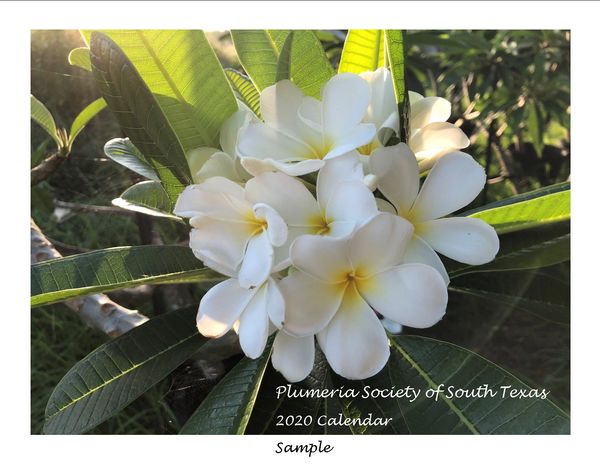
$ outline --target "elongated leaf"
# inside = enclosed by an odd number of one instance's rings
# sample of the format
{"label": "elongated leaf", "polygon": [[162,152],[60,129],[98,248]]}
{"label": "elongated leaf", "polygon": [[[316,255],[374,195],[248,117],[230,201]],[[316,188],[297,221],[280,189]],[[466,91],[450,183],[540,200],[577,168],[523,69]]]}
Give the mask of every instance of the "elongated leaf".
{"label": "elongated leaf", "polygon": [[495,202],[489,203],[480,207],[468,210],[457,215],[459,216],[470,216],[476,213],[490,209],[496,208],[530,200],[554,193],[563,192],[569,190],[571,185],[569,181],[567,181],[540,188],[532,191],[523,193],[506,198]]}
{"label": "elongated leaf", "polygon": [[[285,30],[233,30],[231,33],[238,56],[246,72],[256,87],[261,91],[277,82],[278,74],[279,58],[290,32]],[[319,40],[313,31],[301,30],[295,30],[292,38],[288,43],[283,61],[288,63],[289,69],[289,77],[305,94],[318,98],[320,97],[320,90],[323,84],[335,74]]]}
{"label": "elongated leaf", "polygon": [[170,202],[168,196],[165,191],[160,182],[150,180],[138,183],[130,187],[122,193],[120,197],[113,200],[112,204],[121,208],[146,214],[158,217],[163,217],[179,221],[181,221],[180,218],[169,213],[170,207]]}
{"label": "elongated leaf", "polygon": [[117,338],[99,347],[74,366],[60,381],[51,395],[46,408],[46,421],[44,427],[44,434],[77,434],[86,432],[118,412],[158,382],[164,378],[198,350],[206,341],[198,332],[195,322],[196,307],[171,312],[155,318]]}
{"label": "elongated leaf", "polygon": [[131,62],[114,41],[102,33],[94,32],[91,37],[90,50],[93,74],[104,98],[116,117],[125,133],[140,150],[148,164],[153,167],[161,181],[173,206],[184,186],[192,182],[191,176],[182,146],[179,140],[161,108]]}
{"label": "elongated leaf", "polygon": [[[548,399],[534,398],[511,398],[508,392],[512,389],[530,391],[529,387],[508,372],[474,353],[449,343],[416,336],[390,336],[391,355],[387,366],[377,375],[364,381],[357,382],[347,381],[334,375],[334,385],[352,388],[362,393],[367,386],[371,392],[376,388],[397,390],[408,387],[421,391],[417,397],[385,398],[374,398],[372,394],[365,398],[342,399],[345,416],[352,419],[367,419],[371,412],[373,423],[375,418],[385,419],[380,424],[356,423],[350,427],[357,434],[398,433],[425,434],[569,434],[569,417]],[[495,395],[485,397],[456,397],[457,389],[476,390],[481,386],[483,391],[486,385]],[[443,392],[438,399],[426,397],[425,391],[429,389],[436,390],[440,386]],[[503,386],[508,387],[502,398]]]}
{"label": "elongated leaf", "polygon": [[247,358],[242,359],[219,383],[209,394],[182,428],[179,434],[244,434],[258,394],[266,367],[270,357],[271,348],[269,344],[259,359],[254,360]]}
{"label": "elongated leaf", "polygon": [[61,141],[58,135],[56,124],[49,110],[35,97],[31,94],[31,118],[45,130],[49,134],[59,147],[61,146]]}
{"label": "elongated leaf", "polygon": [[400,118],[400,142],[406,142],[408,134],[408,112],[410,106],[408,102],[408,90],[406,87],[405,76],[404,40],[402,31],[398,30],[385,30],[384,38],[387,52],[387,57],[390,68],[396,101],[397,101]]}
{"label": "elongated leaf", "polygon": [[454,262],[448,263],[446,267],[451,278],[461,275],[479,272],[533,269],[552,265],[566,261],[570,259],[570,226],[567,220],[554,224],[507,234],[500,236],[500,249],[498,254],[492,262],[481,266],[471,266]]}
{"label": "elongated leaf", "polygon": [[[120,30],[118,31],[102,31],[122,49],[156,99],[185,152],[201,146],[218,147],[220,126],[238,108],[235,97],[216,55],[201,30]],[[83,34],[89,37],[90,33],[86,30]]]}
{"label": "elongated leaf", "polygon": [[247,76],[244,75],[233,69],[226,69],[225,72],[233,87],[239,100],[240,100],[254,112],[259,118],[261,117],[260,110],[260,95],[258,91]]}
{"label": "elongated leaf", "polygon": [[80,47],[78,48],[72,49],[68,56],[68,61],[70,65],[76,66],[88,71],[91,71],[90,50],[86,47]]}
{"label": "elongated leaf", "polygon": [[[304,392],[332,388],[329,366],[322,352],[317,349],[315,359],[315,365],[310,375],[301,382],[289,384],[286,379],[269,365],[266,370],[259,394],[254,407],[247,429],[245,434],[308,434],[351,433],[347,427],[336,427],[323,425],[323,417],[332,417],[341,412],[340,406],[337,399],[327,398],[314,398],[303,396]],[[290,389],[290,393],[282,393],[278,394],[278,389]],[[286,424],[284,420],[293,418],[293,425]]]}
{"label": "elongated leaf", "polygon": [[470,215],[469,217],[479,218],[483,220],[494,227],[499,234],[517,231],[552,223],[570,219],[570,189],[565,191],[553,193],[527,200],[478,212]]}
{"label": "elongated leaf", "polygon": [[106,103],[103,98],[99,98],[91,103],[79,113],[73,122],[70,130],[69,137],[69,148],[71,148],[75,139],[87,124],[101,111],[106,107]]}
{"label": "elongated leaf", "polygon": [[31,266],[31,303],[33,307],[65,300],[69,298],[144,284],[187,283],[197,281],[215,281],[223,279],[218,274],[207,268],[196,258],[188,247],[165,245],[160,246],[148,245],[111,248],[42,262]]}
{"label": "elongated leaf", "polygon": [[338,70],[338,73],[349,72],[358,74],[365,71],[374,71],[379,68],[384,66],[385,60],[384,34],[383,30],[349,30],[344,45]]}
{"label": "elongated leaf", "polygon": [[504,308],[510,307],[530,313],[542,319],[560,324],[569,324],[570,318],[570,288],[569,284],[541,272],[531,271],[515,271],[511,272],[491,272],[484,274],[470,274],[453,279],[449,290],[471,296],[488,301],[492,305]]}
{"label": "elongated leaf", "polygon": [[127,138],[115,138],[107,142],[104,147],[104,152],[107,157],[135,172],[149,179],[158,181],[160,179],[151,165],[146,161],[143,155],[131,141]]}

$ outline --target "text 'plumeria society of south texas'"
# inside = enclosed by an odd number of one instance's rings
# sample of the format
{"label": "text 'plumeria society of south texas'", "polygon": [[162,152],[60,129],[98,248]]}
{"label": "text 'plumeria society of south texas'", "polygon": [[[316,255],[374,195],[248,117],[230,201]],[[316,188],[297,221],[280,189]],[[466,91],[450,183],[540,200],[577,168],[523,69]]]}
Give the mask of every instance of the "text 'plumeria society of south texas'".
{"label": "text 'plumeria society of south texas'", "polygon": [[[449,278],[438,253],[465,264],[480,265],[493,260],[500,246],[496,231],[481,219],[447,216],[472,202],[486,184],[485,170],[463,150],[470,142],[461,129],[447,122],[452,107],[446,99],[410,93],[409,141],[386,147],[399,130],[399,116],[389,69],[359,74],[342,73],[331,78],[321,89],[321,101],[306,95],[290,81],[284,80],[263,90],[260,96],[261,121],[244,104],[221,128],[220,149],[204,147],[187,154],[195,184],[184,189],[175,206],[176,215],[190,220],[190,248],[205,265],[230,278],[212,287],[201,300],[197,318],[198,331],[206,337],[220,337],[233,328],[238,334],[241,347],[249,358],[259,358],[265,349],[269,336],[276,332],[272,348],[271,363],[290,383],[306,378],[313,368],[316,341],[334,372],[348,379],[366,379],[382,370],[391,354],[386,331],[397,334],[403,326],[426,329],[440,321],[446,312]],[[420,186],[421,171],[429,174]]]}

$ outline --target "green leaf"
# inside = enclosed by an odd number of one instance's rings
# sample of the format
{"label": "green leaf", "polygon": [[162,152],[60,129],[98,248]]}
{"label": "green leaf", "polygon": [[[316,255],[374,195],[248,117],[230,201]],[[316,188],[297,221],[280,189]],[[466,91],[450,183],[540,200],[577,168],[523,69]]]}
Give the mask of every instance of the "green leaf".
{"label": "green leaf", "polygon": [[544,132],[544,123],[543,116],[538,105],[534,100],[530,100],[527,105],[527,129],[533,145],[538,157],[541,157],[544,146],[543,138]]}
{"label": "green leaf", "polygon": [[72,124],[69,135],[69,148],[70,150],[76,138],[79,134],[90,121],[101,111],[107,106],[105,101],[103,98],[99,98],[91,103],[78,114]]}
{"label": "green leaf", "polygon": [[387,58],[390,68],[396,101],[397,101],[400,118],[400,142],[406,142],[408,134],[408,115],[409,107],[408,92],[405,82],[405,64],[404,41],[402,30],[385,30],[384,36],[387,52]]}
{"label": "green leaf", "polygon": [[190,308],[171,312],[154,318],[144,324],[101,346],[75,365],[60,381],[51,395],[46,408],[46,420],[43,431],[47,434],[78,434],[86,432],[111,417],[168,375],[199,349],[206,341],[198,332],[195,322],[197,308]]}
{"label": "green leaf", "polygon": [[161,181],[173,206],[184,187],[192,182],[191,176],[182,146],[170,123],[162,109],[134,66],[124,53],[112,39],[102,33],[94,32],[91,36],[90,48],[93,74],[104,98],[116,117],[125,133],[140,150],[147,162],[153,167]]}
{"label": "green leaf", "polygon": [[494,227],[498,234],[502,234],[527,229],[570,219],[570,189],[565,191],[553,193],[535,198],[474,213],[469,216],[483,220]]}
{"label": "green leaf", "polygon": [[58,135],[56,124],[49,110],[38,99],[31,95],[31,118],[49,134],[56,143],[59,148],[63,145]]}
{"label": "green leaf", "polygon": [[451,278],[467,274],[479,272],[533,269],[561,263],[570,259],[570,225],[568,221],[564,221],[546,226],[511,233],[500,236],[500,251],[492,262],[479,266],[472,266],[454,262],[448,262],[446,268]]}
{"label": "green leaf", "polygon": [[269,344],[262,355],[257,359],[243,358],[213,389],[182,428],[179,434],[244,434],[258,394],[266,367],[270,357],[271,345]]}
{"label": "green leaf", "polygon": [[[231,34],[240,61],[246,72],[256,87],[261,91],[277,82],[278,78],[278,66],[283,66],[279,61],[280,55],[290,32],[286,30],[232,30]],[[301,30],[295,30],[289,42],[284,55],[283,63],[289,62],[289,78],[306,94],[319,99],[321,86],[335,74],[318,38],[313,31]]]}
{"label": "green leaf", "polygon": [[217,273],[207,268],[196,258],[188,247],[167,245],[147,245],[110,248],[42,262],[31,266],[31,303],[32,307],[56,302],[79,296],[147,284],[187,283],[198,281],[217,281],[223,279]]}
{"label": "green leaf", "polygon": [[140,182],[130,187],[122,193],[120,197],[113,200],[112,204],[121,208],[157,217],[163,217],[183,222],[180,218],[169,213],[170,207],[170,202],[168,196],[160,182],[151,180]]}
{"label": "green leaf", "polygon": [[539,271],[514,271],[512,272],[491,272],[484,274],[470,274],[453,279],[449,289],[451,291],[471,296],[488,301],[491,305],[497,305],[505,308],[510,307],[527,312],[546,321],[562,324],[570,324],[570,287],[568,283]]}
{"label": "green leaf", "polygon": [[384,31],[380,30],[349,30],[344,45],[338,70],[339,73],[348,72],[359,74],[365,71],[374,71],[379,68],[384,66],[385,62]]}
{"label": "green leaf", "polygon": [[468,216],[473,215],[478,212],[509,205],[530,200],[554,193],[570,190],[571,183],[567,181],[544,187],[531,191],[512,196],[495,202],[489,203],[480,207],[461,212],[458,216]]}
{"label": "green leaf", "polygon": [[149,179],[158,181],[160,179],[151,165],[145,160],[144,156],[128,138],[116,138],[107,142],[104,147],[104,152],[107,157],[133,171]]}
{"label": "green leaf", "polygon": [[259,118],[261,117],[260,110],[260,95],[258,91],[247,76],[244,75],[233,69],[225,69],[225,72],[239,100],[240,100],[254,112]]}
{"label": "green leaf", "polygon": [[79,67],[87,71],[91,71],[90,50],[86,47],[81,47],[71,50],[68,56],[68,60],[69,64]]}
{"label": "green leaf", "polygon": [[120,30],[118,31],[103,31],[122,51],[135,68],[148,88],[154,95],[161,109],[178,139],[184,152],[203,146],[218,147],[220,129],[224,121],[238,109],[236,99],[215,53],[201,30]]}
{"label": "green leaf", "polygon": [[46,157],[47,147],[51,140],[50,138],[46,138],[32,151],[31,156],[31,168],[36,166]]}
{"label": "green leaf", "polygon": [[[334,385],[361,390],[367,386],[372,390],[376,388],[397,389],[409,387],[421,390],[417,399],[411,402],[408,398],[366,398],[342,399],[345,417],[367,419],[369,412],[375,418],[392,419],[386,424],[355,424],[350,427],[355,434],[380,434],[399,433],[422,434],[568,434],[570,425],[568,416],[548,399],[534,398],[510,398],[510,394],[502,398],[501,386],[508,386],[512,389],[524,389],[529,391],[529,387],[511,374],[473,352],[446,342],[415,336],[402,336],[390,337],[391,355],[387,365],[378,375],[363,381],[348,381],[334,375]],[[486,384],[497,395],[480,398],[465,397],[459,398],[449,392],[459,389],[475,389]],[[431,389],[436,390],[440,385],[444,390],[437,400],[426,397],[425,391]]]}

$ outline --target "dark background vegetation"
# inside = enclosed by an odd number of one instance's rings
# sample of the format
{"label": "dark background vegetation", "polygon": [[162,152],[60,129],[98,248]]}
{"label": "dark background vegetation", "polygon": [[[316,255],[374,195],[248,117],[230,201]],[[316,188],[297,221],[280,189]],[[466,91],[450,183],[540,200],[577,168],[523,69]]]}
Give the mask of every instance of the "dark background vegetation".
{"label": "dark background vegetation", "polygon": [[[467,151],[486,167],[489,182],[474,206],[569,179],[570,167],[570,33],[566,31],[409,31],[406,38],[408,88],[423,94],[443,96],[453,103],[452,122],[456,122],[472,140]],[[68,160],[46,181],[31,189],[32,217],[63,256],[113,246],[148,244],[153,242],[186,243],[187,228],[168,220],[110,210],[99,212],[93,206],[110,206],[111,201],[137,180],[131,172],[104,157],[102,147],[107,140],[122,135],[113,115],[106,109],[81,133]],[[449,313],[439,325],[420,333],[470,348],[518,375],[530,385],[552,390],[551,398],[568,411],[569,407],[569,326],[549,322],[516,308],[450,293]],[[106,340],[106,336],[84,326],[74,314],[60,304],[34,310],[31,315],[31,432],[41,433],[45,405],[54,386],[73,365]],[[208,366],[186,365],[91,433],[156,434],[177,432],[180,420],[190,414],[221,374],[238,359],[234,358]],[[77,31],[33,31],[31,39],[31,92],[49,108],[60,127],[69,127],[76,114],[99,95],[90,73],[68,64],[68,51],[84,44]],[[110,294],[117,301],[149,316],[199,302],[200,292],[191,286],[167,286]],[[209,34],[224,65],[239,68],[228,33]],[[46,133],[32,122],[31,143],[32,165],[52,149]],[[332,62],[338,63],[345,31],[318,32]],[[543,269],[569,290],[569,263]],[[524,287],[535,282],[535,274],[524,274]]]}

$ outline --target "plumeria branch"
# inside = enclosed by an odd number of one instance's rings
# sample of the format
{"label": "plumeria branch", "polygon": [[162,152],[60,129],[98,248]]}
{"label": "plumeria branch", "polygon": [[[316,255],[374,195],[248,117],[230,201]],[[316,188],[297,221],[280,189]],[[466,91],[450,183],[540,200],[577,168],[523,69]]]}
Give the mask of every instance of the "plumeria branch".
{"label": "plumeria branch", "polygon": [[[146,322],[148,318],[137,311],[128,309],[116,303],[104,294],[96,294],[65,301],[65,305],[80,316],[85,323],[105,333],[111,337],[116,337],[123,334],[133,328]],[[33,264],[50,259],[63,257],[45,236],[32,218],[30,224],[31,234],[31,263]]]}

